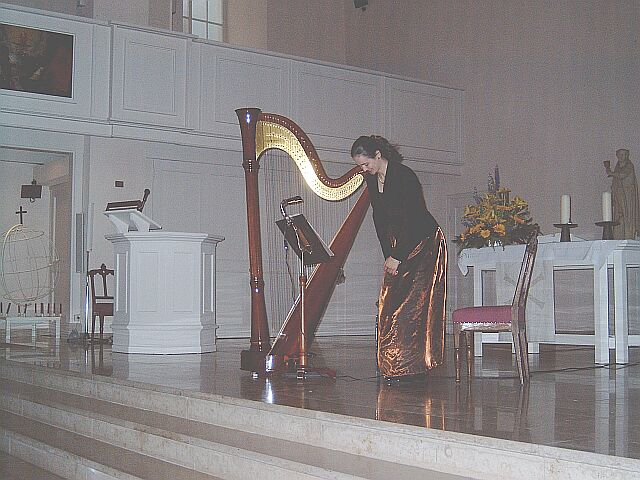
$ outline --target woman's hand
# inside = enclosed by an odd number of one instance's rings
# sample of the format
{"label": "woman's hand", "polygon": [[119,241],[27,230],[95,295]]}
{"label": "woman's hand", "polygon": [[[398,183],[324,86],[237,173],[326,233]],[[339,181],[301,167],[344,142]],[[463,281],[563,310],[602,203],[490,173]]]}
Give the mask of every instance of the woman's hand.
{"label": "woman's hand", "polygon": [[396,275],[398,270],[398,268],[401,262],[398,260],[390,256],[385,261],[384,265],[384,269],[385,273],[388,273],[392,275]]}

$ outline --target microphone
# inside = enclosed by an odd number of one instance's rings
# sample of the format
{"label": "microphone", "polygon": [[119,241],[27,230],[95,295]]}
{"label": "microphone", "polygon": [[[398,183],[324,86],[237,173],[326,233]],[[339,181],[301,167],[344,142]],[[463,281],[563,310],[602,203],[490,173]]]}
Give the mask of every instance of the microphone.
{"label": "microphone", "polygon": [[288,218],[288,215],[286,211],[286,207],[290,205],[298,204],[303,203],[303,200],[301,196],[297,195],[297,196],[290,197],[285,199],[281,201],[280,208],[281,213],[284,218]]}
{"label": "microphone", "polygon": [[138,211],[142,212],[142,211],[151,192],[150,193],[150,189],[146,188],[144,191],[144,195],[143,198],[138,207]]}
{"label": "microphone", "polygon": [[286,206],[296,204],[303,203],[303,200],[301,196],[297,195],[283,200],[280,205],[284,204]]}

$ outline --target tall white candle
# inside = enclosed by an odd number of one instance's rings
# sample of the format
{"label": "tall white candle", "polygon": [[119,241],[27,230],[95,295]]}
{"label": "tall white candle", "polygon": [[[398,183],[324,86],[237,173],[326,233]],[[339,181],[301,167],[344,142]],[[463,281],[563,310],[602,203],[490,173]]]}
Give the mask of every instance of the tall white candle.
{"label": "tall white candle", "polygon": [[561,198],[561,223],[566,224],[570,223],[571,215],[571,196],[564,194]]}
{"label": "tall white candle", "polygon": [[612,221],[612,210],[611,197],[611,193],[607,191],[602,193],[602,205],[603,221]]}

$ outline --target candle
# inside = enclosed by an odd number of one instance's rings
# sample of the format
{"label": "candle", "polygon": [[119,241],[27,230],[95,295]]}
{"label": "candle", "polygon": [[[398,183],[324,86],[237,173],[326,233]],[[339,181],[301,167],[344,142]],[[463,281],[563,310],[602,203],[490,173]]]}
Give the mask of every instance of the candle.
{"label": "candle", "polygon": [[603,221],[612,221],[612,214],[611,193],[609,192],[602,192],[602,203]]}
{"label": "candle", "polygon": [[562,195],[561,200],[561,224],[567,224],[571,223],[571,197],[568,195]]}

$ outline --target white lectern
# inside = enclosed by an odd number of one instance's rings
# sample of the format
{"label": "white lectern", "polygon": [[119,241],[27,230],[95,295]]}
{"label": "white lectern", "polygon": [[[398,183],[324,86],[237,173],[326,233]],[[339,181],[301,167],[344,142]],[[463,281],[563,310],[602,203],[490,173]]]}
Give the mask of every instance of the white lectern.
{"label": "white lectern", "polygon": [[146,232],[153,230],[158,230],[162,228],[162,226],[136,209],[132,208],[132,209],[108,211],[104,212],[104,213],[115,226],[119,233],[127,233],[131,231]]}
{"label": "white lectern", "polygon": [[123,353],[161,354],[206,353],[216,351],[215,277],[216,273],[216,246],[225,238],[201,233],[166,232],[155,222],[136,209],[103,212],[117,227],[119,233],[105,236],[114,245],[115,259],[115,279],[113,333],[113,351]]}

